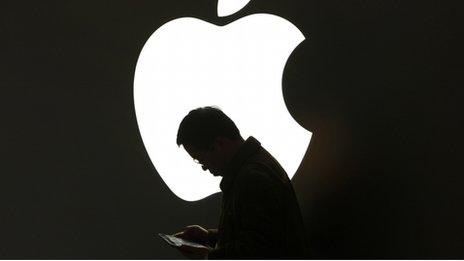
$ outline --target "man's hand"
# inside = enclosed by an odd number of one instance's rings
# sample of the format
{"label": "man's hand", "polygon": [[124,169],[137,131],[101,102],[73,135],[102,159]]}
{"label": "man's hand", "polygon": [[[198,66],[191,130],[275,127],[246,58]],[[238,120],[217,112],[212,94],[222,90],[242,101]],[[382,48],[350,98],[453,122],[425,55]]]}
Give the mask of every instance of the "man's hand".
{"label": "man's hand", "polygon": [[208,255],[212,249],[213,248],[207,247],[194,247],[183,245],[177,249],[186,257],[190,259],[207,259]]}
{"label": "man's hand", "polygon": [[183,239],[188,240],[195,242],[204,244],[208,242],[209,236],[209,231],[205,229],[198,225],[192,225],[185,227],[184,230],[173,235],[175,236]]}
{"label": "man's hand", "polygon": [[178,248],[181,253],[186,257],[190,259],[207,259],[207,257],[212,248],[208,247],[206,243],[208,242],[209,236],[209,231],[202,227],[198,225],[192,225],[185,227],[182,231],[175,234],[173,236],[194,242],[206,245],[206,247],[202,247],[198,248],[184,245]]}

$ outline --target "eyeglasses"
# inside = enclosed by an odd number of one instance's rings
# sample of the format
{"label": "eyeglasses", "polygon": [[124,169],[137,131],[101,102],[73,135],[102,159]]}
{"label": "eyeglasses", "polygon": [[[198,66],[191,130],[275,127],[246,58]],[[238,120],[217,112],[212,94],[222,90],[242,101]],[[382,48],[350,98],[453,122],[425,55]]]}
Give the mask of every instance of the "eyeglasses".
{"label": "eyeglasses", "polygon": [[201,162],[204,162],[204,160],[194,159],[192,160],[197,164],[203,165],[202,164]]}

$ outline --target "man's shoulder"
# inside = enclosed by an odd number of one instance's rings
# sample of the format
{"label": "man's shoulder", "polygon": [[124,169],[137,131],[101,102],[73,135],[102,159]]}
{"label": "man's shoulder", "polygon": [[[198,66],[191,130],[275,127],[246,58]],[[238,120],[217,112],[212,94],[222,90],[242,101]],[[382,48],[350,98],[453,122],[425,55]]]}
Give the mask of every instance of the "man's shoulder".
{"label": "man's shoulder", "polygon": [[248,163],[250,164],[243,165],[241,169],[238,171],[236,179],[240,182],[252,180],[260,180],[264,181],[272,179],[271,178],[272,174],[271,170],[264,165],[257,163]]}
{"label": "man's shoulder", "polygon": [[255,173],[255,175],[262,175],[272,179],[276,179],[276,178],[280,180],[288,178],[288,175],[280,164],[268,151],[261,147],[257,152],[252,155],[245,161],[240,170],[240,172]]}
{"label": "man's shoulder", "polygon": [[276,165],[275,161],[269,153],[268,154],[265,150],[261,150],[249,157],[244,163],[238,171],[236,178],[236,183],[239,184],[247,183],[248,184],[259,184],[267,186],[271,185],[273,186],[278,184],[279,176],[286,173],[280,173],[280,165]]}
{"label": "man's shoulder", "polygon": [[254,153],[254,154],[249,156],[243,163],[239,170],[240,175],[241,174],[246,173],[254,173],[257,175],[263,175],[264,173],[268,173],[272,172],[272,161],[271,157],[272,157],[270,154],[266,153],[264,149],[261,148]]}
{"label": "man's shoulder", "polygon": [[267,150],[262,147],[261,147],[254,152],[256,153],[254,153],[247,158],[244,163],[244,167],[249,167],[253,168],[254,167],[259,169],[264,168],[272,168],[275,163],[277,162],[274,158]]}

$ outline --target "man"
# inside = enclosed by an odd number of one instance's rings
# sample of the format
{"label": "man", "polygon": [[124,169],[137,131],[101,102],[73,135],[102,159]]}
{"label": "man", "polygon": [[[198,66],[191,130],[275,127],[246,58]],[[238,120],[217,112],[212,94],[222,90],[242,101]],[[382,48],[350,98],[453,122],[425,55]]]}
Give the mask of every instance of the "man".
{"label": "man", "polygon": [[259,258],[276,259],[305,258],[306,242],[304,236],[304,228],[297,200],[288,176],[280,165],[260,144],[255,138],[249,137],[246,141],[242,138],[238,129],[232,120],[220,110],[212,107],[203,107],[191,111],[183,120],[180,125],[177,137],[177,145],[182,145],[192,158],[201,165],[204,171],[209,170],[214,176],[222,176],[220,187],[223,193],[221,215],[218,229],[205,229],[197,225],[189,226],[175,236],[212,246],[209,248],[199,249],[191,248],[181,248],[184,254],[200,258],[219,259],[246,259]]}

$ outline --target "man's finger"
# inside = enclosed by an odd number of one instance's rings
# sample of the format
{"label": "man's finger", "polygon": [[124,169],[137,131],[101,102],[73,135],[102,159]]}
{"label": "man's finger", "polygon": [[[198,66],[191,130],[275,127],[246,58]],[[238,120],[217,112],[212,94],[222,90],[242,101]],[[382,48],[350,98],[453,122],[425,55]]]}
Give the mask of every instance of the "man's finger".
{"label": "man's finger", "polygon": [[186,236],[184,232],[179,232],[174,234],[171,236],[179,237],[177,238],[187,239]]}

